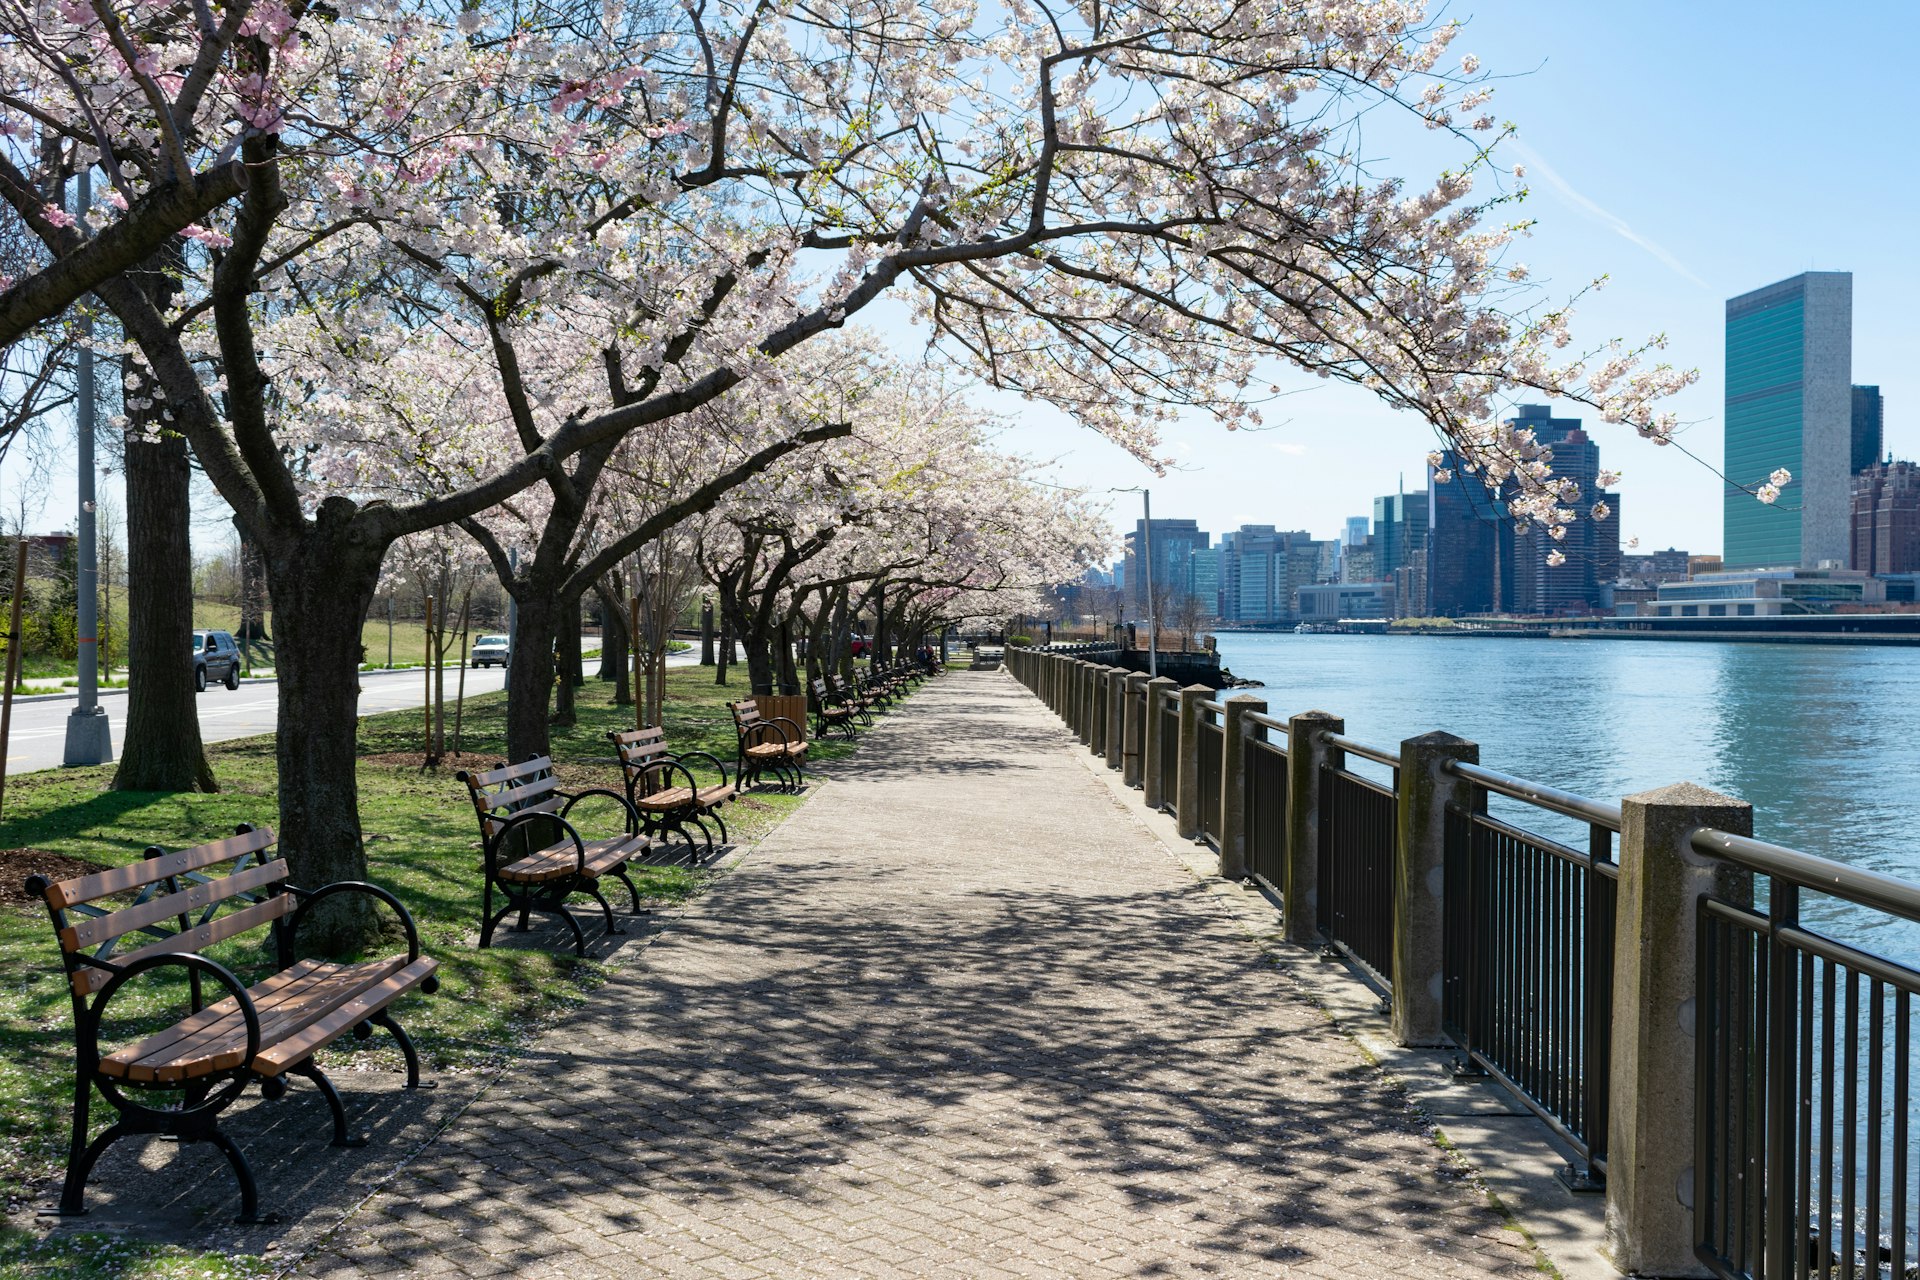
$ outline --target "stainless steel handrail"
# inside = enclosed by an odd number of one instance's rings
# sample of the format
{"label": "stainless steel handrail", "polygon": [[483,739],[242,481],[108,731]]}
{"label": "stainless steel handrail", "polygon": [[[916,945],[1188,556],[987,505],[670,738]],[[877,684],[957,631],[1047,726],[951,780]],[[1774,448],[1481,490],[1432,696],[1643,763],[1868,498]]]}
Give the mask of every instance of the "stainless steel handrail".
{"label": "stainless steel handrail", "polygon": [[1446,770],[1493,793],[1524,802],[1545,810],[1600,826],[1618,834],[1621,828],[1621,808],[1616,804],[1609,804],[1462,761],[1448,760],[1441,765]]}
{"label": "stainless steel handrail", "polygon": [[1399,754],[1330,732],[1322,731],[1320,739],[1326,746],[1397,769],[1401,763]]}
{"label": "stainless steel handrail", "polygon": [[1920,887],[1881,873],[1855,867],[1766,842],[1705,827],[1693,833],[1689,842],[1696,852],[1723,859],[1754,872],[1776,877],[1810,890],[1839,897],[1914,921],[1920,921]]}
{"label": "stainless steel handrail", "polygon": [[1269,716],[1264,713],[1254,712],[1245,714],[1244,721],[1258,727],[1277,731],[1284,734],[1289,733],[1289,725],[1287,721]]}
{"label": "stainless steel handrail", "polygon": [[1200,711],[1217,715],[1225,715],[1226,709],[1223,704],[1217,701],[1207,700],[1202,700],[1199,704]]}

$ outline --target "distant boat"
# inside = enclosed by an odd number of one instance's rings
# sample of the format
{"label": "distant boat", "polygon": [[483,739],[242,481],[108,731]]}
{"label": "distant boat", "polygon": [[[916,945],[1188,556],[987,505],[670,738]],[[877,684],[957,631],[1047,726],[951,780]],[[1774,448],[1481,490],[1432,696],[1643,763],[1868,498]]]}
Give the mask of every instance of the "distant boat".
{"label": "distant boat", "polygon": [[1335,623],[1315,622],[1302,622],[1293,629],[1295,634],[1313,635],[1346,634],[1346,628]]}

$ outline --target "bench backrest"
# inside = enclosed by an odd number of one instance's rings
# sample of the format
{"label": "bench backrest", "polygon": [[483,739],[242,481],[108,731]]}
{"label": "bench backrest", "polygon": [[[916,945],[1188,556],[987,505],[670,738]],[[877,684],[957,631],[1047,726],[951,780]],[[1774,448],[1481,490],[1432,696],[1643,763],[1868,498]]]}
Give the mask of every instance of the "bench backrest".
{"label": "bench backrest", "polygon": [[624,772],[644,796],[664,785],[668,770],[673,761],[666,744],[664,727],[652,727],[608,732],[608,738],[615,746]]}
{"label": "bench backrest", "polygon": [[550,756],[537,756],[518,764],[503,764],[490,771],[474,773],[459,771],[456,778],[466,784],[485,839],[491,840],[508,818],[527,812],[557,812],[564,801],[556,793],[557,784]]}
{"label": "bench backrest", "polygon": [[[277,889],[288,875],[286,861],[268,856],[276,838],[270,829],[241,825],[234,836],[172,853],[150,846],[143,861],[58,882],[36,875],[27,880],[27,891],[43,898],[53,919],[75,997],[83,998],[103,988],[121,965],[161,952],[195,952],[286,916],[296,904],[293,896]],[[158,940],[119,954],[120,942],[134,935],[148,935]],[[131,901],[108,902],[129,894]]]}
{"label": "bench backrest", "polygon": [[742,737],[748,736],[753,729],[763,723],[757,704],[750,699],[728,704],[738,732]]}

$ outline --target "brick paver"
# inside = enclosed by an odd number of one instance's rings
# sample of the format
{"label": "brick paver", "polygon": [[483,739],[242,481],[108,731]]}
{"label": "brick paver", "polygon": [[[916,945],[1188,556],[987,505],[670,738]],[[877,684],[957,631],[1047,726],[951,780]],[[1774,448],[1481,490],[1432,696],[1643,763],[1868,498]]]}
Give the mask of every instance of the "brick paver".
{"label": "brick paver", "polygon": [[1000,674],[957,673],[934,682],[876,730],[858,758],[499,1083],[304,1265],[311,1276],[798,1277],[1527,1276],[1532,1255],[1449,1163],[1353,1045],[1307,1004],[1205,890],[1086,769],[1053,719],[1015,683]]}

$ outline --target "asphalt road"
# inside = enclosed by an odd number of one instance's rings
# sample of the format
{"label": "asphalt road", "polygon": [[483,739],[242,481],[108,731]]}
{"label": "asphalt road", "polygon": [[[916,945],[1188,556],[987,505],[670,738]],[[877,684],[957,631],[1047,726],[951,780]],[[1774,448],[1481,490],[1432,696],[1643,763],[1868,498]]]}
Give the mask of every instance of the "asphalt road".
{"label": "asphalt road", "polygon": [[[77,702],[75,695],[57,699],[16,703],[13,709],[5,772],[10,775],[61,766],[64,757],[66,722]],[[244,682],[234,692],[217,685],[198,695],[199,716],[203,741],[214,742],[275,732],[277,720],[277,681]],[[388,672],[362,672],[359,713],[363,715],[420,707],[424,701],[424,675],[419,669]],[[117,753],[125,721],[126,691],[107,690],[100,693],[100,705],[107,711],[112,741]],[[467,670],[466,693],[488,693],[504,688],[505,672],[499,667]],[[697,661],[697,651],[669,655],[669,666],[687,665]],[[456,672],[449,669],[447,694],[452,697]],[[589,672],[597,668],[595,660],[588,659]]]}

